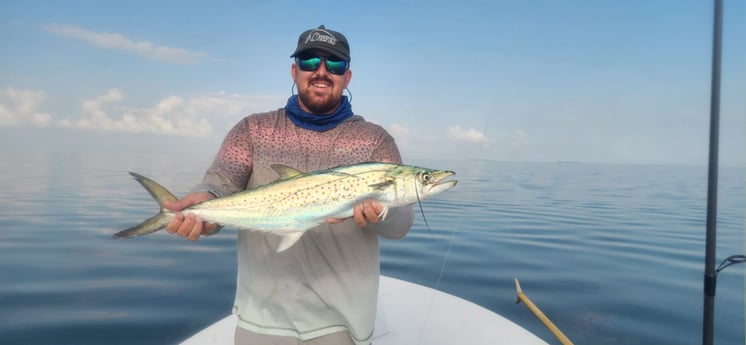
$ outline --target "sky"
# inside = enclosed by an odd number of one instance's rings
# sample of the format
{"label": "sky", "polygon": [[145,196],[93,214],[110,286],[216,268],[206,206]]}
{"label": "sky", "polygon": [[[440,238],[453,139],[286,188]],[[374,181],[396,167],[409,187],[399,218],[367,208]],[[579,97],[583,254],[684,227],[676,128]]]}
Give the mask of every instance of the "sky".
{"label": "sky", "polygon": [[[54,152],[74,150],[165,152],[180,150],[215,153],[228,130],[245,115],[282,108],[291,94],[291,55],[302,31],[322,25],[345,34],[351,44],[351,87],[353,112],[386,128],[395,138],[404,159],[485,159],[503,161],[573,161],[598,163],[703,165],[707,164],[712,60],[713,3],[705,0],[554,1],[550,0],[305,2],[295,1],[79,1],[3,0],[0,9],[0,150]],[[746,2],[725,0],[720,117],[720,163],[742,167],[746,161]]]}

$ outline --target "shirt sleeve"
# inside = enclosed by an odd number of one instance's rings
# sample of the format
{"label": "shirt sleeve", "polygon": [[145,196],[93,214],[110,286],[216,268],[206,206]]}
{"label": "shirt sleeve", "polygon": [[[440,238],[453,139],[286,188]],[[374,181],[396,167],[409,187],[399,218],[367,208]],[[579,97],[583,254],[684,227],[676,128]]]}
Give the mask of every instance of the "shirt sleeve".
{"label": "shirt sleeve", "polygon": [[226,136],[212,164],[205,173],[202,183],[193,188],[191,192],[202,191],[209,192],[219,197],[245,190],[252,171],[253,161],[252,143],[249,128],[249,119],[245,118],[234,126]]}
{"label": "shirt sleeve", "polygon": [[382,162],[394,163],[401,164],[402,160],[400,153],[393,137],[388,133],[384,131],[383,136],[380,143],[372,153],[371,157],[371,161]]}

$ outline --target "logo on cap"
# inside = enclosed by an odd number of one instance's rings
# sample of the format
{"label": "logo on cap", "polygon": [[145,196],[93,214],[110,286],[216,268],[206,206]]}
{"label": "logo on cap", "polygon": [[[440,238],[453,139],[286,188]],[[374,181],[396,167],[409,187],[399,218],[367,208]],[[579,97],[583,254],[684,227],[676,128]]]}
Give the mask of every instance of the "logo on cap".
{"label": "logo on cap", "polygon": [[332,45],[336,45],[337,40],[332,34],[327,31],[319,29],[316,29],[309,33],[304,43],[304,44],[308,44],[310,42],[321,42],[326,43]]}

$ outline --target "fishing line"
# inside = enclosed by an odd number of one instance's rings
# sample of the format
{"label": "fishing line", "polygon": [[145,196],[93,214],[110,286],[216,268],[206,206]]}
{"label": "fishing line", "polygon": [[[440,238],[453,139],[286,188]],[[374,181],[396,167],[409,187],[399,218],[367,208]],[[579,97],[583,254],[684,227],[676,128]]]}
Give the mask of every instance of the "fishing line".
{"label": "fishing line", "polygon": [[[434,289],[435,291],[440,291],[440,286],[443,279],[444,275],[456,237],[456,229],[461,228],[462,218],[459,217],[450,235],[447,248],[445,253]],[[426,326],[429,319],[435,299],[435,294],[434,292],[430,299],[426,313],[424,322],[420,332],[417,344],[421,345]],[[432,236],[433,234],[425,218],[423,209],[421,203],[419,203],[425,223]]]}
{"label": "fishing line", "polygon": [[[491,127],[491,123],[496,118],[490,114],[498,113],[499,90],[495,89],[494,94],[489,103],[488,109],[484,112],[483,123],[479,130],[483,136],[479,143],[479,145],[473,152],[473,157],[483,159],[488,157],[484,153],[488,147],[487,133]],[[447,265],[455,243],[457,229],[462,227],[464,217],[459,217],[452,230],[448,241],[448,245],[445,253],[434,289],[439,290],[444,278]],[[430,301],[425,319],[417,344],[421,344],[429,316],[433,306],[435,296],[433,295]],[[481,173],[484,166],[480,164],[475,170],[470,171],[472,177],[477,176]],[[505,39],[517,36],[517,31],[506,32]],[[474,197],[476,193],[472,188],[465,196]],[[462,186],[467,184],[462,182]],[[490,41],[491,37],[486,40]],[[424,218],[424,210],[423,212],[423,220]],[[426,226],[427,222],[425,218]]]}
{"label": "fishing line", "polygon": [[425,224],[428,231],[431,236],[431,239],[435,239],[434,238],[433,234],[426,217],[424,211],[419,194],[416,181],[414,181],[415,187],[414,189],[416,194],[417,200],[418,205]]}
{"label": "fishing line", "polygon": [[[438,291],[445,269],[451,250],[453,244],[455,239],[456,230],[455,232],[455,226],[449,241],[448,247],[438,276],[438,278],[434,289]],[[424,332],[434,303],[435,296],[433,295],[430,300],[426,314],[425,321],[421,329],[417,345],[421,344],[423,337]],[[420,207],[421,209],[421,203]],[[423,214],[424,217],[424,211]]]}
{"label": "fishing line", "polygon": [[[462,219],[463,218],[459,217],[457,222],[452,231],[449,240],[448,245],[438,277],[436,282],[435,289],[438,290],[442,281],[445,271],[455,239],[456,235],[456,229],[460,228],[462,224]],[[480,142],[479,148],[476,153],[476,157],[480,157],[485,151],[485,148],[487,143],[486,138]],[[486,133],[490,127],[490,123],[491,117],[487,116],[484,124],[482,133]],[[492,101],[491,108],[495,108],[494,100]],[[472,191],[469,196],[473,197],[474,192]],[[482,169],[479,169],[476,173],[480,173]]]}
{"label": "fishing line", "polygon": [[[444,260],[436,283],[435,290],[438,290],[445,268],[454,238],[455,238],[455,228],[454,228]],[[431,239],[435,239],[424,212],[424,209],[422,205],[418,190],[416,187],[417,181],[414,181],[415,187],[415,191],[417,198],[419,208],[424,222],[429,233],[430,233]],[[421,343],[427,322],[428,319],[431,312],[434,301],[434,295],[433,295],[428,306],[425,316],[425,321],[421,329],[420,334],[418,338],[418,345]]]}
{"label": "fishing line", "polygon": [[746,256],[744,255],[732,255],[723,260],[716,270],[717,273],[721,272],[724,269],[734,264],[746,262]]}
{"label": "fishing line", "polygon": [[438,290],[447,264],[453,244],[455,240],[455,236],[456,232],[455,227],[451,234],[448,245],[447,250],[445,254],[441,269],[437,280],[436,282],[435,289]]}
{"label": "fishing line", "polygon": [[[455,235],[455,228],[454,228],[444,260],[435,287],[436,291],[439,288],[440,284],[448,257],[451,250],[452,245]],[[414,189],[417,197],[417,200],[420,211],[427,229],[431,236],[431,239],[435,239],[424,212],[424,209],[422,205],[417,186],[416,187],[417,181],[414,181],[415,187]]]}
{"label": "fishing line", "polygon": [[[456,237],[456,230],[461,227],[463,217],[459,217],[451,232],[448,242],[448,244],[435,285],[434,290],[440,291],[440,286],[444,276],[445,272]],[[418,340],[417,345],[421,344],[425,330],[435,299],[435,295],[433,294],[428,305],[425,318]],[[422,205],[419,201],[419,194],[418,197],[418,203],[425,223],[432,237],[433,233],[426,219]],[[484,152],[486,141],[482,141],[476,156]],[[484,127],[485,133],[489,125],[489,116]],[[473,196],[473,190],[469,196]]]}

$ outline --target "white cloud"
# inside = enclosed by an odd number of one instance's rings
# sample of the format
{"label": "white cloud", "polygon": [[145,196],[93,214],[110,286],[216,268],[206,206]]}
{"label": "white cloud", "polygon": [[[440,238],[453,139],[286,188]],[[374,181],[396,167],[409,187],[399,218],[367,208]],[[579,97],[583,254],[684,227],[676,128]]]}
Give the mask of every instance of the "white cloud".
{"label": "white cloud", "polygon": [[201,96],[189,100],[189,107],[195,111],[204,113],[211,112],[213,116],[224,117],[231,117],[240,114],[246,115],[256,112],[263,112],[276,109],[284,105],[287,98],[285,95],[247,95],[233,94],[225,92],[219,92],[214,94]]}
{"label": "white cloud", "polygon": [[277,109],[285,104],[287,97],[286,95],[249,95],[233,94],[224,92],[220,92],[189,99],[186,103],[186,107],[196,114],[202,114],[207,117],[211,118],[215,128],[222,134],[234,126],[238,120],[252,113],[264,112]]}
{"label": "white cloud", "polygon": [[[483,153],[490,141],[485,134],[474,129],[463,129],[459,125],[446,129],[446,135],[442,135],[440,131],[412,130],[398,123],[393,123],[386,128],[394,138],[404,159],[419,158],[427,158],[448,156],[459,157],[470,157],[474,152]],[[473,144],[479,144],[475,148]]]}
{"label": "white cloud", "polygon": [[244,95],[221,92],[190,98],[171,96],[162,99],[151,106],[135,107],[126,102],[125,93],[114,87],[96,98],[80,101],[80,115],[64,118],[57,117],[54,121],[52,115],[40,110],[47,97],[43,91],[24,90],[8,87],[0,90],[0,127],[23,126],[55,126],[78,129],[192,136],[210,136],[215,128],[221,135],[236,124],[238,120],[252,113],[277,109],[284,101],[285,95]]}
{"label": "white cloud", "polygon": [[393,123],[390,129],[389,130],[390,134],[396,138],[397,137],[408,137],[410,132],[409,129],[397,123]]}
{"label": "white cloud", "polygon": [[460,125],[455,125],[457,126],[452,127],[447,130],[447,136],[450,140],[458,142],[473,143],[486,143],[487,139],[483,132],[481,132],[475,129],[462,129]]}
{"label": "white cloud", "polygon": [[191,136],[205,136],[211,134],[212,128],[208,120],[188,107],[180,97],[172,96],[161,101],[152,108],[129,108],[119,104],[125,97],[119,89],[112,89],[103,95],[91,100],[85,100],[81,103],[82,115],[79,119],[65,119],[58,122],[59,126],[75,128],[158,134],[173,134]]}
{"label": "white cloud", "polygon": [[197,63],[207,55],[201,52],[193,52],[179,48],[174,48],[166,46],[156,45],[148,41],[135,41],[122,35],[117,33],[97,32],[86,30],[74,25],[70,25],[52,24],[45,27],[48,32],[65,37],[81,40],[98,47],[131,52],[152,59],[166,62],[184,64],[192,64]]}
{"label": "white cloud", "polygon": [[37,109],[44,101],[46,96],[42,91],[24,90],[19,90],[8,86],[7,88],[0,90],[0,126],[30,125],[42,127],[50,125],[51,119],[50,115]]}
{"label": "white cloud", "polygon": [[219,128],[222,134],[223,130],[232,127],[240,118],[252,112],[269,110],[270,103],[276,109],[278,102],[285,96],[245,96],[232,94],[220,93],[188,99],[177,96],[170,96],[163,99],[153,106],[136,108],[121,104],[124,99],[124,95],[119,89],[111,89],[103,95],[91,100],[84,100],[81,104],[82,116],[76,119],[65,119],[57,122],[62,127],[96,130],[159,134],[165,134],[189,136],[208,136],[212,134],[214,128]]}

